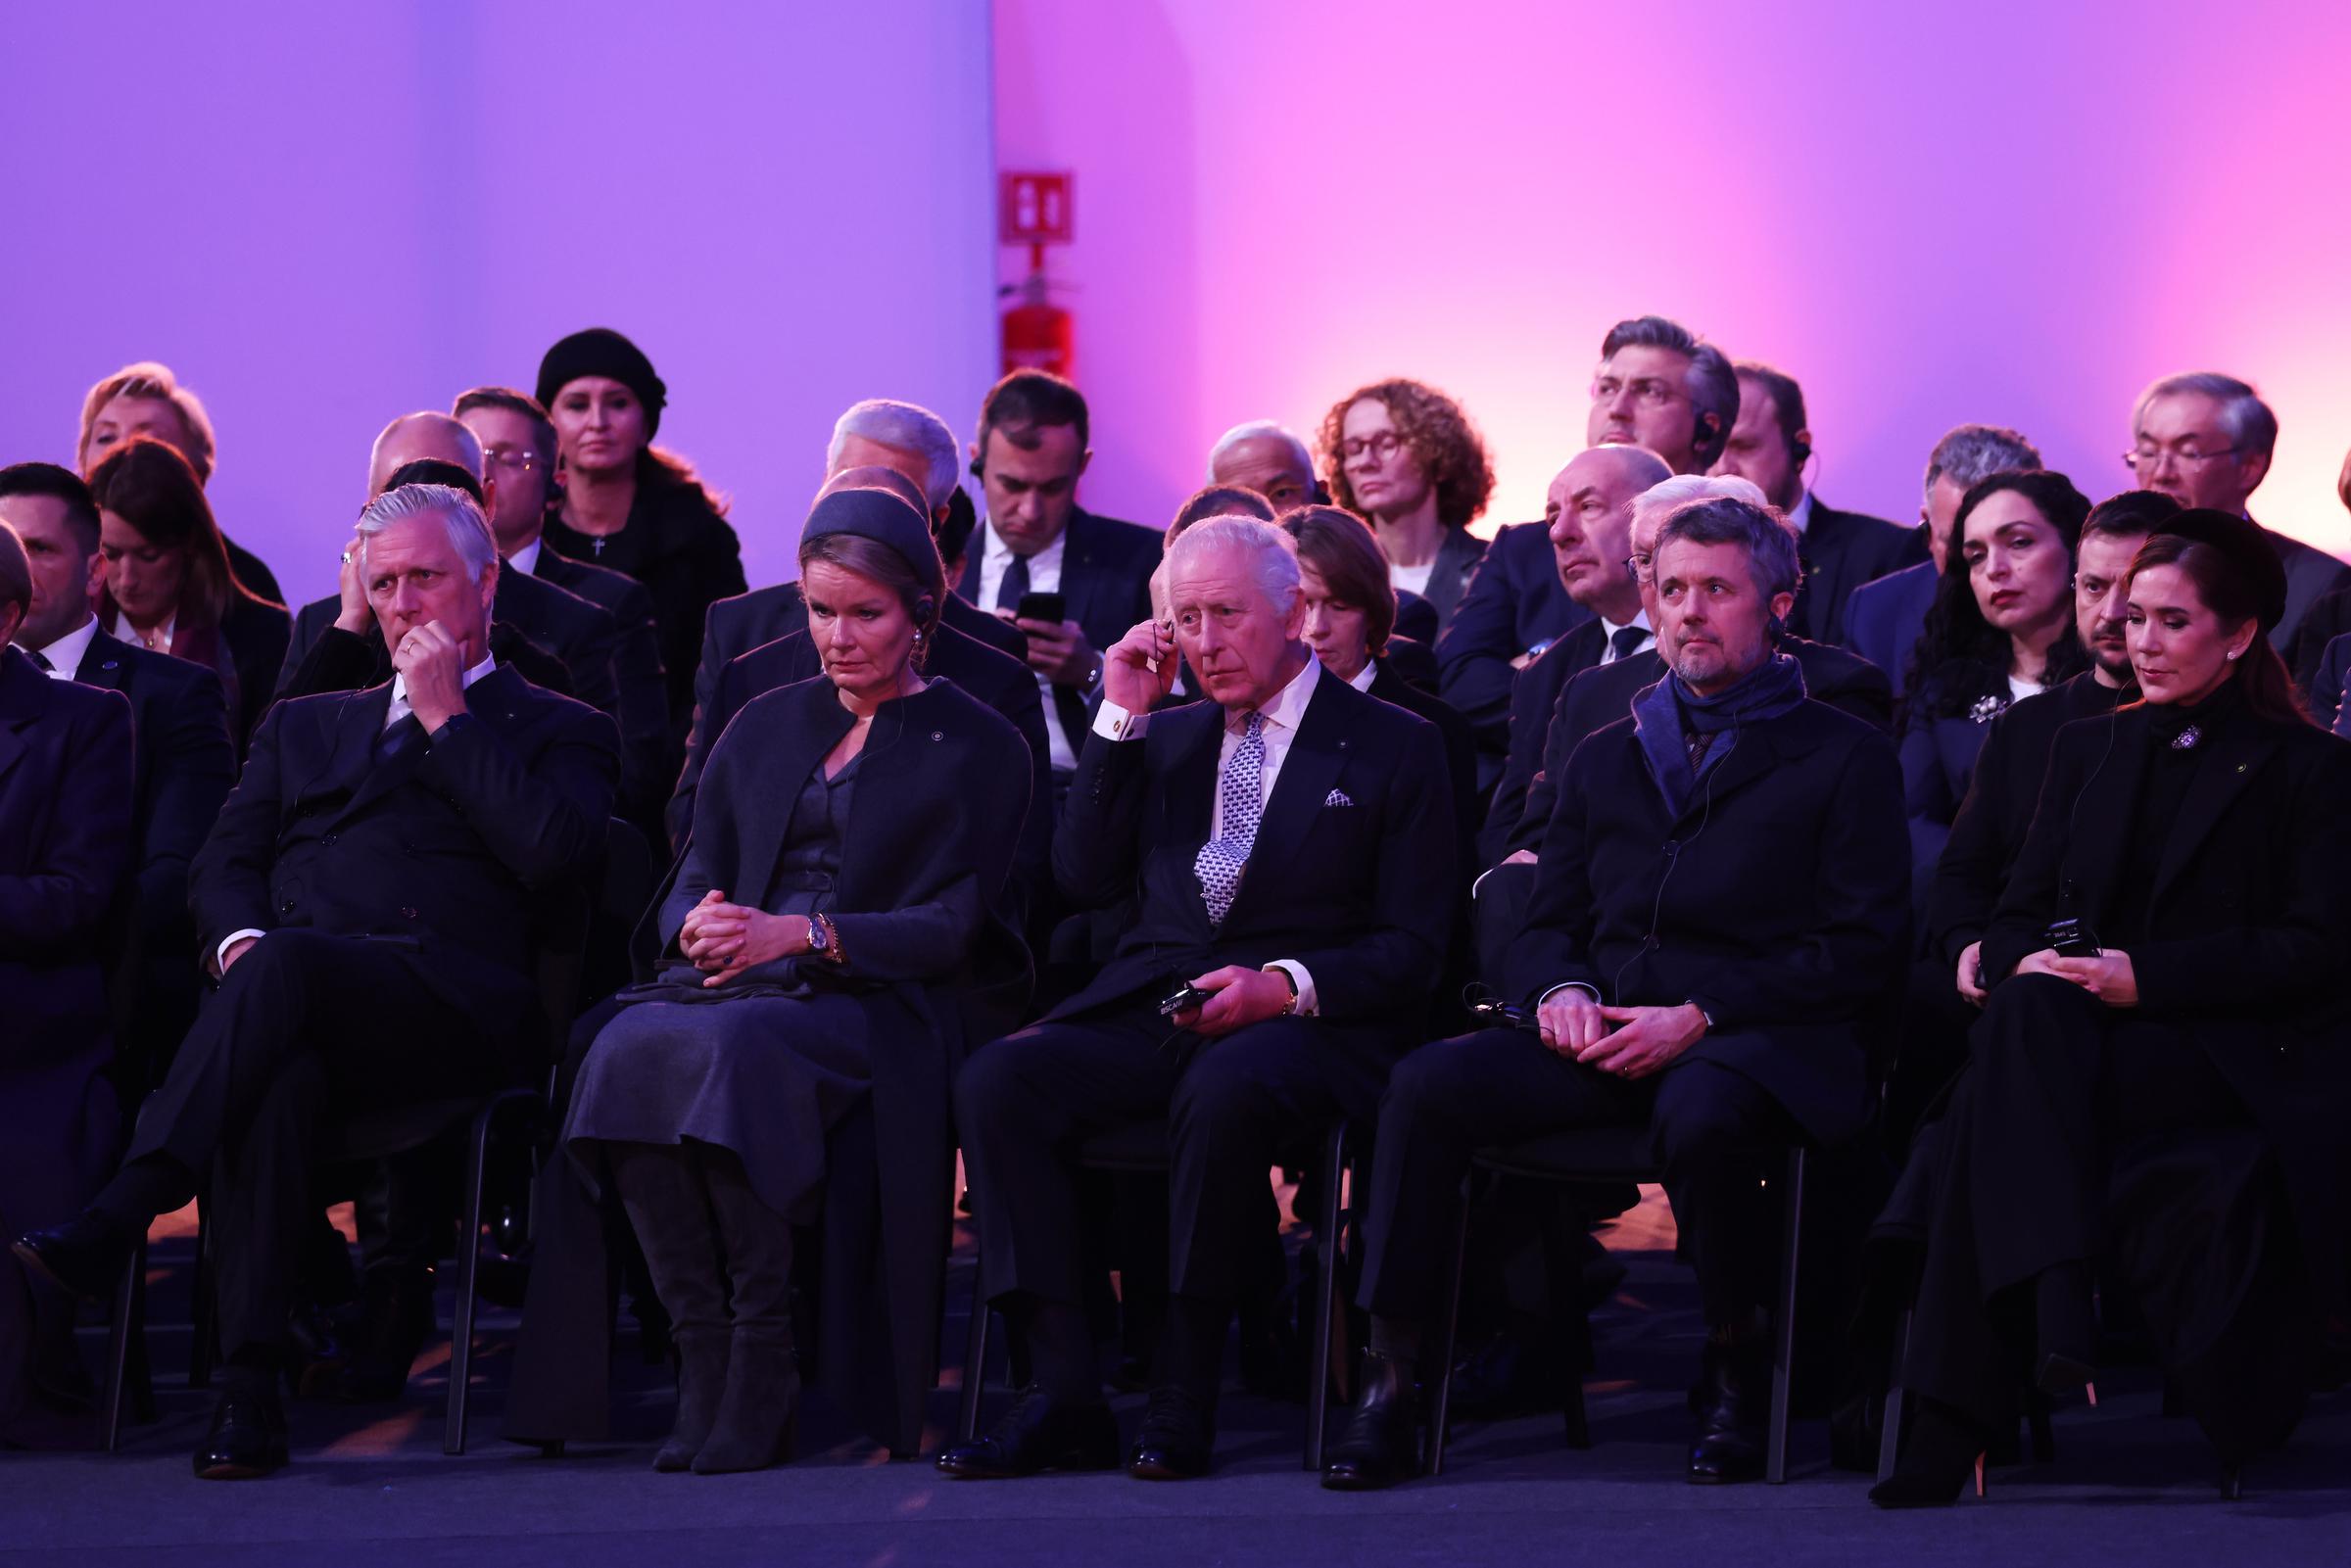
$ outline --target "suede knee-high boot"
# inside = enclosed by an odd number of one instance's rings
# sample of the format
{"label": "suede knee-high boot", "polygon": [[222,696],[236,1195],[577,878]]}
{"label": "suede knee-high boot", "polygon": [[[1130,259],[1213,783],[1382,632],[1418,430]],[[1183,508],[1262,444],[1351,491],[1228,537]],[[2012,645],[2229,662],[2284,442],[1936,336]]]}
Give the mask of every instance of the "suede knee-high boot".
{"label": "suede knee-high boot", "polygon": [[655,1455],[654,1469],[665,1472],[687,1471],[709,1437],[727,1379],[732,1336],[709,1192],[694,1152],[678,1145],[613,1144],[608,1156],[621,1201],[642,1247],[657,1297],[670,1316],[680,1394],[672,1431]]}
{"label": "suede knee-high boot", "polygon": [[711,1434],[693,1463],[696,1474],[712,1474],[762,1468],[791,1457],[801,1384],[794,1357],[790,1313],[792,1228],[788,1219],[753,1193],[736,1157],[713,1149],[705,1153],[703,1165],[732,1291],[732,1334],[725,1387]]}

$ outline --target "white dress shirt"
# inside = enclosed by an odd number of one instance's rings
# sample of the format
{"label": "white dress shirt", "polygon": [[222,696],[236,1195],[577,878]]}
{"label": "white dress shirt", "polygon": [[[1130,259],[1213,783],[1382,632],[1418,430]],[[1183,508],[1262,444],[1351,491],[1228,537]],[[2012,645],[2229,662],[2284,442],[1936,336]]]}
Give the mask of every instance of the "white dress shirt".
{"label": "white dress shirt", "polygon": [[1613,640],[1616,633],[1629,627],[1637,628],[1645,634],[1645,642],[1634,650],[1655,646],[1655,638],[1644,609],[1637,612],[1630,622],[1621,625],[1609,621],[1604,616],[1599,617],[1604,635],[1604,649],[1599,663],[1604,664],[1615,663],[1620,656]]}
{"label": "white dress shirt", "polygon": [[75,679],[78,668],[98,631],[98,625],[94,615],[85,619],[77,629],[57,639],[42,648],[32,650],[48,661],[51,667],[46,673],[54,680],[69,681]]}
{"label": "white dress shirt", "polygon": [[535,575],[535,568],[543,547],[543,536],[533,540],[530,544],[515,550],[505,557],[506,568],[528,575]]}
{"label": "white dress shirt", "polygon": [[1358,690],[1367,695],[1378,672],[1377,660],[1367,658],[1362,669],[1353,677],[1349,679],[1348,684]]}
{"label": "white dress shirt", "polygon": [[[1259,711],[1262,718],[1261,739],[1266,754],[1260,768],[1261,807],[1271,798],[1278,776],[1322,671],[1319,663],[1310,652],[1303,670]],[[1128,742],[1142,739],[1151,716],[1147,713],[1134,714],[1106,698],[1101,702],[1093,728],[1095,733],[1114,741]],[[1229,711],[1225,712],[1212,804],[1211,839],[1223,835],[1223,782],[1224,770],[1243,737],[1243,718]],[[1291,960],[1274,960],[1263,968],[1286,972],[1297,988],[1296,1015],[1313,1017],[1319,1010],[1319,996],[1306,967]],[[1362,675],[1367,684],[1374,668],[1367,664]]]}
{"label": "white dress shirt", "polygon": [[1788,524],[1799,541],[1805,537],[1813,507],[1813,497],[1807,488],[1798,502],[1787,514]]}
{"label": "white dress shirt", "polygon": [[[411,714],[412,710],[406,696],[405,678],[405,674],[395,676],[384,730],[388,731],[391,727]],[[228,933],[216,946],[214,959],[214,969],[216,974],[224,972],[227,951],[234,944],[249,937],[258,938],[266,933],[259,928],[244,928]],[[462,685],[468,689],[496,669],[494,657],[486,656],[463,674]]]}
{"label": "white dress shirt", "polygon": [[[1005,545],[990,524],[982,525],[981,568],[976,606],[992,614],[1000,585],[1016,554]],[[1040,673],[1036,677],[1043,702],[1052,770],[1063,775],[1076,768],[1076,753],[1057,713],[1052,681]],[[1060,593],[1067,529],[1028,559],[1030,593]]]}
{"label": "white dress shirt", "polygon": [[1391,584],[1393,588],[1425,597],[1428,584],[1433,574],[1435,563],[1433,558],[1428,562],[1410,567],[1391,564],[1390,569]]}

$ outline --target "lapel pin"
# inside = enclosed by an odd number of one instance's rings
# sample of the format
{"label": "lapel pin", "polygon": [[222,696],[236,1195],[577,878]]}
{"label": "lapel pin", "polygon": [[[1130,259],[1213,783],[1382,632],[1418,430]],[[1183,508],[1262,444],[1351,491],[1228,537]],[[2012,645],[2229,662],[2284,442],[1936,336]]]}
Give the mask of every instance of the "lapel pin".
{"label": "lapel pin", "polygon": [[2178,736],[2170,742],[2171,748],[2177,750],[2193,750],[2201,743],[2202,736],[2198,727],[2191,724],[2182,730]]}

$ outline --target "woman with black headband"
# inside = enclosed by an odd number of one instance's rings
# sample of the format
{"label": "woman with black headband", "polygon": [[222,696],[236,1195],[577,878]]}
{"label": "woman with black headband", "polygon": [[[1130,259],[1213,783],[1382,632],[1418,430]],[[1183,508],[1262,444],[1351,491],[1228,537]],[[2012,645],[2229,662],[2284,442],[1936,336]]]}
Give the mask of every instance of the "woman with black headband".
{"label": "woman with black headband", "polygon": [[2244,519],[2202,508],[2168,518],[2135,555],[2128,582],[2127,646],[2143,700],[2060,731],[2028,840],[1981,948],[1990,1002],[1940,1130],[1921,1157],[1935,1162],[1922,1271],[1902,1381],[1920,1404],[1900,1468],[1870,1495],[1888,1507],[1950,1503],[2027,1384],[2060,1396],[2090,1386],[2099,1356],[2096,1281],[2120,1282],[2136,1301],[2177,1401],[2199,1421],[2223,1460],[2224,1490],[2233,1496],[2240,1462],[2282,1443],[2299,1420],[2318,1322],[2344,1301],[2342,1117],[2351,1109],[2344,1035],[2351,1008],[2339,981],[2351,922],[2351,746],[2310,723],[2267,636],[2283,612],[2286,581],[2271,544]]}
{"label": "woman with black headband", "polygon": [[709,603],[746,591],[737,536],[724,517],[724,506],[680,456],[651,445],[666,403],[666,387],[643,352],[620,332],[594,327],[564,338],[546,354],[535,390],[558,433],[559,499],[542,536],[558,553],[626,573],[644,583],[651,596],[668,692],[673,745],[682,749],[694,711],[693,682]]}
{"label": "woman with black headband", "polygon": [[598,1225],[568,1176],[616,1189],[672,1324],[681,1383],[675,1425],[654,1468],[708,1473],[759,1468],[789,1456],[799,1395],[789,1306],[794,1227],[822,1227],[819,1378],[830,1399],[895,1453],[914,1453],[936,1369],[954,1147],[947,1091],[968,1047],[1012,1027],[1028,998],[1028,955],[1002,917],[1002,892],[1031,790],[1029,747],[1009,721],[921,666],[947,591],[926,517],[891,491],[851,488],[824,494],[809,516],[798,554],[810,629],[825,674],[747,703],[719,736],[696,791],[689,842],[651,915],[660,955],[586,1052],[549,1185],[561,1188],[555,1220],[546,1215],[505,1430],[523,1442],[603,1436],[608,1329]]}

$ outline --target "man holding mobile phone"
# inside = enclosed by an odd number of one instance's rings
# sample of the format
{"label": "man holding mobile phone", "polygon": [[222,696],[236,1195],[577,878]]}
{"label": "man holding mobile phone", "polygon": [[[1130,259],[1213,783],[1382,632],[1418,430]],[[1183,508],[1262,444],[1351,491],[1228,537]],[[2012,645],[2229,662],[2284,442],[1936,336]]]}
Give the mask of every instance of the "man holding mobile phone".
{"label": "man holding mobile phone", "polygon": [[1103,652],[1150,614],[1148,585],[1161,553],[1158,532],[1086,512],[1077,504],[1077,485],[1090,458],[1088,408],[1073,385],[1046,372],[1022,369],[1000,380],[984,401],[972,452],[974,474],[982,480],[986,514],[956,589],[964,597],[1013,623],[1029,638],[1028,661],[1036,672],[1049,711],[1051,765],[1057,785],[1066,787],[1085,733],[1089,706],[1100,692]]}

